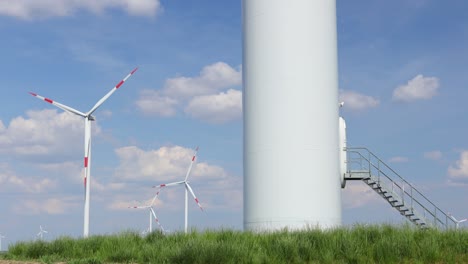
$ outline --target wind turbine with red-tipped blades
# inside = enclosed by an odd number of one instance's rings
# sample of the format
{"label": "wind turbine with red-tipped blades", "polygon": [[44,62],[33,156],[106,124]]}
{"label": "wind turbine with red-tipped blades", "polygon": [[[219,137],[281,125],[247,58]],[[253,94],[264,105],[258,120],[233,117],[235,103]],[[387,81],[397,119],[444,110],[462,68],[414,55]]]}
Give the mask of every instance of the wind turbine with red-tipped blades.
{"label": "wind turbine with red-tipped blades", "polygon": [[32,92],[30,94],[63,110],[77,115],[84,118],[85,122],[85,128],[84,151],[84,167],[85,171],[84,180],[85,195],[84,216],[84,227],[83,236],[88,238],[89,232],[89,211],[90,189],[91,177],[90,179],[91,157],[91,121],[95,121],[95,117],[92,114],[118,89],[119,89],[128,78],[136,72],[138,68],[135,68],[122,80],[103,97],[91,108],[88,112],[84,113],[75,109],[52,100],[44,97]]}
{"label": "wind turbine with red-tipped blades", "polygon": [[179,185],[184,185],[185,187],[185,227],[184,229],[186,234],[188,230],[188,192],[190,192],[198,206],[203,212],[203,208],[200,203],[189,183],[188,178],[190,174],[193,165],[195,161],[198,150],[198,147],[197,147],[193,156],[187,172],[184,181],[172,182],[174,183],[161,184],[157,186],[153,186],[153,188],[160,188],[160,189],[165,187]]}
{"label": "wind turbine with red-tipped blades", "polygon": [[152,219],[154,216],[154,219],[163,233],[165,232],[165,231],[158,218],[153,208],[153,205],[159,194],[159,190],[153,198],[150,204],[145,206],[132,206],[128,208],[141,209],[149,209],[149,226],[148,230],[151,234],[152,230]]}

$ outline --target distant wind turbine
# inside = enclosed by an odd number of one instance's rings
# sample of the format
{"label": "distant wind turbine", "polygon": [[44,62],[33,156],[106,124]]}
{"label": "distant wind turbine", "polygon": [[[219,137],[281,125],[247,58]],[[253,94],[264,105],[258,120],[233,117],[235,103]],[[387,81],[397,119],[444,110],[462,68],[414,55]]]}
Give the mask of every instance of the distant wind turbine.
{"label": "distant wind turbine", "polygon": [[455,221],[456,225],[456,229],[460,228],[459,227],[459,224],[467,221],[468,220],[467,218],[459,220],[458,220],[450,213],[448,214],[450,218],[451,218]]}
{"label": "distant wind turbine", "polygon": [[0,251],[2,251],[2,239],[3,239],[7,237],[0,234]]}
{"label": "distant wind turbine", "polygon": [[122,80],[103,97],[86,113],[81,112],[70,107],[44,97],[32,92],[30,94],[67,112],[75,114],[84,118],[85,122],[85,126],[84,155],[84,166],[85,170],[84,181],[85,194],[84,217],[84,227],[83,236],[86,238],[89,234],[89,207],[90,191],[91,177],[90,173],[91,167],[91,121],[95,121],[95,117],[92,114],[118,89],[119,89],[124,82],[132,75],[136,72],[138,68],[136,68],[132,71]]}
{"label": "distant wind turbine", "polygon": [[46,230],[41,227],[43,226],[40,226],[40,232],[35,236],[38,236],[41,241],[43,239],[43,235],[44,233],[48,233],[48,231],[46,231]]}
{"label": "distant wind turbine", "polygon": [[187,172],[184,181],[172,182],[174,183],[161,184],[157,186],[153,186],[153,188],[159,188],[161,189],[165,187],[179,185],[184,185],[185,187],[185,227],[184,229],[186,234],[188,231],[188,192],[190,192],[198,206],[203,212],[203,208],[200,203],[198,199],[194,193],[193,190],[189,184],[188,178],[190,174],[193,165],[195,161],[198,150],[198,147],[197,147],[193,156]]}
{"label": "distant wind turbine", "polygon": [[163,233],[165,232],[165,231],[158,218],[153,208],[154,203],[157,198],[159,194],[159,189],[158,191],[149,204],[144,206],[132,206],[128,208],[143,209],[148,209],[149,211],[149,228],[147,229],[150,234],[152,231],[152,219],[154,216],[154,219]]}

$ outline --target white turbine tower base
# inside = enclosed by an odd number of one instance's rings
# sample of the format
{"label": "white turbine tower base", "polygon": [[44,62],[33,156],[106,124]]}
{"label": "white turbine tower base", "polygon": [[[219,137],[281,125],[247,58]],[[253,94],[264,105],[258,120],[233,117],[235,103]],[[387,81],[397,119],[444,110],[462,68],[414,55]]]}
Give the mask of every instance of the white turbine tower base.
{"label": "white turbine tower base", "polygon": [[153,208],[154,203],[157,198],[159,194],[159,189],[158,191],[149,204],[145,206],[135,206],[129,207],[127,208],[142,209],[149,209],[149,223],[148,232],[151,233],[152,231],[152,219],[154,216],[154,219],[163,233],[165,233],[165,231],[158,218]]}
{"label": "white turbine tower base", "polygon": [[90,193],[91,177],[90,173],[91,167],[91,121],[95,120],[94,116],[92,115],[116,90],[120,88],[127,79],[136,72],[138,68],[136,68],[132,71],[122,80],[103,97],[91,108],[88,112],[84,113],[68,106],[64,105],[60,103],[44,97],[32,92],[30,94],[67,112],[72,113],[84,118],[85,123],[84,154],[84,167],[85,171],[84,180],[85,195],[84,210],[84,227],[83,236],[86,238],[89,234],[89,211]]}
{"label": "white turbine tower base", "polygon": [[243,49],[243,121],[244,215],[244,229],[257,232],[280,230],[286,228],[290,230],[302,230],[310,228],[332,228],[340,226],[342,221],[339,153],[338,66],[336,14],[336,0],[242,0]]}
{"label": "white turbine tower base", "polygon": [[192,169],[193,165],[195,161],[198,150],[198,147],[197,147],[193,156],[187,172],[184,181],[172,182],[174,183],[161,184],[157,186],[153,186],[153,188],[159,188],[161,189],[165,187],[179,185],[184,185],[185,187],[185,211],[184,232],[187,233],[188,231],[188,192],[191,192],[190,193],[201,210],[203,211],[203,208],[200,203],[189,183],[188,178]]}

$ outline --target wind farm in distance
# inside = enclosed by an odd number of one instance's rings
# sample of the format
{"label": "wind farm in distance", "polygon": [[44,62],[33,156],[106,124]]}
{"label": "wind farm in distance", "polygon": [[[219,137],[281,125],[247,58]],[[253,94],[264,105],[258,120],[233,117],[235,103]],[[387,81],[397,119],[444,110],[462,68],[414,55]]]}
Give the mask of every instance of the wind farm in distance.
{"label": "wind farm in distance", "polygon": [[22,0],[0,6],[0,30],[7,36],[0,46],[3,51],[0,131],[0,264],[13,260],[52,263],[234,263],[467,263],[468,207],[468,150],[465,100],[468,96],[466,68],[468,43],[466,10],[468,3],[443,3],[434,0],[377,2],[365,0],[359,3],[340,0],[235,0],[210,2],[151,0],[89,1]]}

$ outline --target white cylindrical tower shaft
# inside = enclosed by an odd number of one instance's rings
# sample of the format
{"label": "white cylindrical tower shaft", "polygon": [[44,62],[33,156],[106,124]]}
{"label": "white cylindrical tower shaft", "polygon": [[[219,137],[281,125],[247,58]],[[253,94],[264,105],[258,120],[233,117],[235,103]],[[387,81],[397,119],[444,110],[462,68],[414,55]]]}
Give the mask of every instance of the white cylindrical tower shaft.
{"label": "white cylindrical tower shaft", "polygon": [[339,172],[338,119],[337,41],[336,32],[336,0],[243,0],[243,61],[244,153],[244,229],[257,231],[282,229],[325,228],[339,226],[341,222],[341,193]]}

